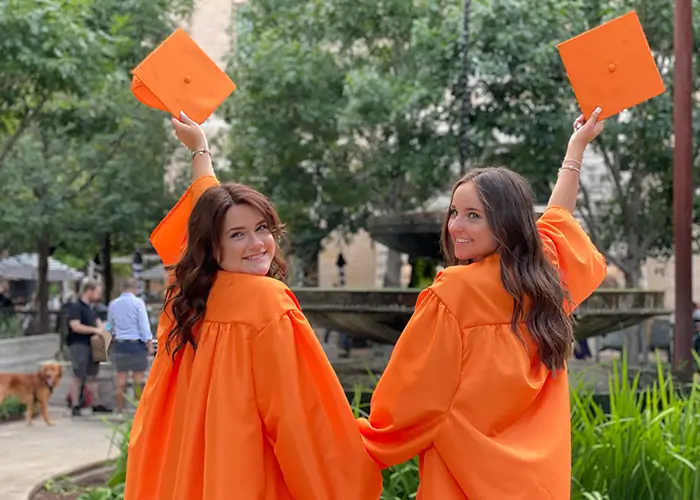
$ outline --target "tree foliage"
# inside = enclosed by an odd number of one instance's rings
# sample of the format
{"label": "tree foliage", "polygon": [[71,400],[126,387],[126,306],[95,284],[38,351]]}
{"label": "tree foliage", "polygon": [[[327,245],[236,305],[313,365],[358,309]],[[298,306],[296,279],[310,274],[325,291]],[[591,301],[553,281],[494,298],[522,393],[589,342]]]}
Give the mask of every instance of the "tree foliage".
{"label": "tree foliage", "polygon": [[191,5],[190,0],[141,2],[137,0],[78,0],[66,2],[55,0],[8,0],[0,3],[1,61],[0,91],[5,102],[0,109],[0,168],[4,181],[0,187],[0,195],[7,201],[0,209],[0,246],[14,250],[33,250],[39,253],[39,272],[37,298],[42,325],[46,325],[46,268],[48,255],[57,248],[89,259],[108,240],[123,250],[132,250],[134,244],[142,242],[172,201],[163,188],[163,178],[174,144],[166,126],[167,118],[140,105],[130,93],[130,70],[175,28],[173,17]]}
{"label": "tree foliage", "polygon": [[313,283],[313,269],[324,238],[334,230],[353,231],[365,225],[367,215],[416,207],[449,184],[457,157],[456,124],[452,92],[458,78],[455,60],[458,56],[461,19],[458,2],[447,0],[359,0],[324,0],[300,1],[253,0],[239,11],[236,49],[228,71],[239,86],[226,115],[232,125],[229,140],[232,178],[254,185],[274,200],[290,231],[293,253],[301,259],[307,283]]}
{"label": "tree foliage", "polygon": [[[489,147],[495,159],[526,175],[534,184],[540,201],[545,201],[563,155],[572,123],[578,112],[575,99],[556,48],[556,44],[632,10],[637,11],[656,61],[667,87],[666,93],[608,120],[604,133],[590,148],[603,164],[601,177],[583,181],[579,210],[595,243],[623,272],[628,286],[638,286],[643,262],[650,255],[666,255],[672,250],[673,128],[672,112],[673,64],[673,3],[648,0],[589,1],[575,0],[544,0],[537,2],[522,0],[490,0],[474,3],[475,51],[476,55],[475,86],[479,97],[478,112],[480,125],[511,138],[513,142],[499,140],[494,136]],[[696,5],[693,10],[696,27],[700,19],[700,12]],[[695,65],[694,81],[699,81],[699,66]]]}

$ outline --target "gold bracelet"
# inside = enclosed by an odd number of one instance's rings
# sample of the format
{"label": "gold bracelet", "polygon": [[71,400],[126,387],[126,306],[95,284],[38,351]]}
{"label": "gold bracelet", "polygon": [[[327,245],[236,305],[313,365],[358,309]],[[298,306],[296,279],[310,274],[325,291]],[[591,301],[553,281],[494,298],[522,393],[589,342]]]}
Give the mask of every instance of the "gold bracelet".
{"label": "gold bracelet", "polygon": [[211,153],[209,149],[207,148],[203,148],[193,151],[191,151],[192,155],[192,160],[194,160],[195,156],[199,154],[200,155],[209,154],[211,158]]}
{"label": "gold bracelet", "polygon": [[571,170],[576,172],[580,175],[581,172],[580,169],[572,165],[562,164],[562,165],[559,170],[561,171],[564,170]]}
{"label": "gold bracelet", "polygon": [[566,163],[568,162],[576,164],[580,169],[582,166],[582,165],[581,161],[574,159],[569,158],[565,158],[562,163]]}

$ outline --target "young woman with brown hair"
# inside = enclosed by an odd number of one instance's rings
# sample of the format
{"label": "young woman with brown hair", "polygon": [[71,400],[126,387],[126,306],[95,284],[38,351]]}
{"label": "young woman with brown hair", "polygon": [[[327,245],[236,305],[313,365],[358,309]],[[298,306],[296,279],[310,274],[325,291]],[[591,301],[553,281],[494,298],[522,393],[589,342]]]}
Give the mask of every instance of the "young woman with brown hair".
{"label": "young woman with brown hair", "polygon": [[574,131],[546,212],[536,221],[532,190],[518,174],[504,168],[476,169],[456,183],[441,235],[447,268],[437,276],[433,285],[421,293],[414,314],[400,338],[372,397],[370,418],[357,420],[368,450],[381,467],[393,466],[419,454],[421,478],[418,500],[565,500],[570,496],[570,435],[569,390],[566,366],[574,339],[571,311],[598,287],[606,275],[606,262],[573,216],[584,149],[603,130],[596,111],[586,123],[581,116],[574,124]]}
{"label": "young woman with brown hair", "polygon": [[381,492],[381,474],[365,450],[343,390],[317,338],[284,280],[288,269],[277,244],[284,228],[270,201],[255,190],[239,184],[217,184],[203,129],[183,115],[182,121],[172,120],[178,139],[193,152],[193,184],[152,235],[151,241],[172,274],[158,329],[158,353],[148,379],[131,432],[125,500],[376,500]]}

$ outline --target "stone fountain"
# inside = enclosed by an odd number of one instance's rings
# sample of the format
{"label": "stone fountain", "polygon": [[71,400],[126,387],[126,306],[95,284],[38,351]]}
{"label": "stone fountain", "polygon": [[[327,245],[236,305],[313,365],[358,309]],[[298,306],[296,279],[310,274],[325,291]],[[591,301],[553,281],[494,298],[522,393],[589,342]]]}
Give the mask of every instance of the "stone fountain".
{"label": "stone fountain", "polygon": [[[306,315],[315,325],[344,333],[352,337],[369,338],[377,342],[392,344],[396,342],[413,312],[420,289],[322,289],[300,288],[294,290]],[[619,289],[599,289],[590,298],[580,305],[576,312],[575,337],[579,339],[602,335],[638,324],[648,318],[670,313],[664,306],[664,292],[658,291]],[[388,247],[411,256],[439,259],[439,243],[441,224],[449,198],[441,197],[428,210],[382,216],[371,220],[368,229],[374,239]],[[535,207],[541,213],[542,207]]]}
{"label": "stone fountain", "polygon": [[[381,343],[395,343],[411,316],[420,290],[414,289],[302,289],[294,290],[305,314],[313,324],[359,338],[368,338]],[[577,340],[621,330],[639,323],[645,319],[670,313],[664,306],[664,292],[639,290],[599,289],[577,309],[574,333]]]}

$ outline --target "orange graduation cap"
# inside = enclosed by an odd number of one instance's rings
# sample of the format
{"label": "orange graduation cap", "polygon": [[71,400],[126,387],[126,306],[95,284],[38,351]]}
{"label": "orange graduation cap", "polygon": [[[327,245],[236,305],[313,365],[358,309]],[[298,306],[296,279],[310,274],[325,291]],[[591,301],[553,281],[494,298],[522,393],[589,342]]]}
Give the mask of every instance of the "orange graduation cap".
{"label": "orange graduation cap", "polygon": [[602,107],[601,120],[609,117],[663,93],[665,89],[636,12],[633,11],[564,42],[560,43],[557,47],[582,112],[587,119],[597,106]]}
{"label": "orange graduation cap", "polygon": [[132,91],[139,101],[151,107],[170,112],[174,117],[179,117],[181,111],[197,123],[203,123],[235,89],[235,85],[223,71],[207,55],[184,30],[179,28],[171,35],[133,70]]}

